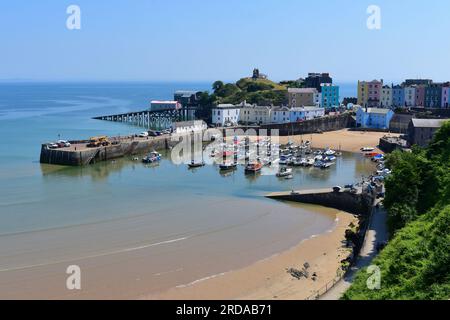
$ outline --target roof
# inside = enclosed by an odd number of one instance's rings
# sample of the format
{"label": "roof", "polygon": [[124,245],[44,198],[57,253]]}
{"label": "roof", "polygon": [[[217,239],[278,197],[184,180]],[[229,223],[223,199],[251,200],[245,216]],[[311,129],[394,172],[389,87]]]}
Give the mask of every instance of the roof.
{"label": "roof", "polygon": [[[367,108],[367,114],[368,113],[382,114],[386,114],[393,111],[390,110],[392,109],[380,108]],[[361,108],[363,112],[366,112],[366,110],[363,108]]]}
{"label": "roof", "polygon": [[184,127],[201,126],[205,125],[205,122],[202,120],[190,120],[192,121],[187,121],[177,122],[173,123],[173,127],[178,128]]}
{"label": "roof", "polygon": [[419,128],[438,128],[442,126],[444,122],[449,121],[450,119],[413,119],[411,120],[414,127]]}
{"label": "roof", "polygon": [[181,90],[179,90],[175,92],[175,95],[178,96],[186,97],[188,98],[192,96],[193,95],[195,95],[199,92],[197,91]]}
{"label": "roof", "polygon": [[283,111],[287,111],[291,110],[287,107],[275,107],[271,110],[275,112]]}
{"label": "roof", "polygon": [[411,120],[413,117],[413,115],[409,114],[394,114],[394,116],[392,118],[391,123],[394,122],[402,122],[408,124]]}
{"label": "roof", "polygon": [[320,107],[314,106],[305,106],[301,107],[294,107],[289,110],[296,111],[324,111],[325,109]]}
{"label": "roof", "polygon": [[150,102],[153,104],[175,104],[179,103],[177,101],[159,100],[154,100]]}
{"label": "roof", "polygon": [[237,106],[236,106],[232,104],[220,104],[216,106],[212,109],[238,109],[241,107]]}
{"label": "roof", "polygon": [[291,93],[318,93],[317,89],[313,88],[288,88],[288,92]]}

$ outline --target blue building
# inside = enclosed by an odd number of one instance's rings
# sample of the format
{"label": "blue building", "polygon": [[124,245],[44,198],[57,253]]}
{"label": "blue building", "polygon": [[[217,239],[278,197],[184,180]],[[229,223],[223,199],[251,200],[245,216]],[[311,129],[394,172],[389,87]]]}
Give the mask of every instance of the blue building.
{"label": "blue building", "polygon": [[439,83],[435,83],[431,84],[425,88],[425,96],[424,100],[425,104],[425,107],[432,108],[439,108],[441,107],[442,97],[442,91],[443,85]]}
{"label": "blue building", "polygon": [[394,116],[394,112],[390,109],[378,108],[358,108],[356,115],[356,121],[357,127],[365,128],[380,129],[388,129],[392,118]]}
{"label": "blue building", "polygon": [[320,85],[322,89],[321,92],[321,107],[326,109],[330,109],[335,107],[339,107],[340,103],[339,102],[339,86],[337,86],[330,84],[324,83]]}
{"label": "blue building", "polygon": [[392,87],[392,105],[396,107],[401,107],[405,106],[405,96],[404,89],[402,86],[398,85]]}

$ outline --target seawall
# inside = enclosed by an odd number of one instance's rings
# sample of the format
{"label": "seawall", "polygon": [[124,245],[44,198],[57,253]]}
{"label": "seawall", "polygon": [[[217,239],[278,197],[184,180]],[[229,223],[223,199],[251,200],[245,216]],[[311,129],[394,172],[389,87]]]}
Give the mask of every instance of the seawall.
{"label": "seawall", "polygon": [[347,127],[351,126],[352,119],[350,113],[345,113],[340,115],[330,116],[293,123],[279,124],[260,125],[260,129],[278,129],[280,134],[284,136],[294,134],[292,135],[308,134],[320,132],[335,131],[347,128]]}
{"label": "seawall", "polygon": [[334,192],[330,189],[309,190],[294,192],[278,192],[267,195],[266,197],[277,200],[291,201],[312,204],[324,206],[344,211],[358,215],[364,215],[369,214],[372,207],[373,201],[372,196],[360,192],[356,193],[346,192],[348,191]]}
{"label": "seawall", "polygon": [[170,136],[162,136],[146,139],[120,139],[118,143],[100,147],[90,148],[85,147],[89,141],[68,141],[73,145],[69,148],[55,149],[51,149],[45,144],[41,145],[40,163],[73,166],[82,166],[92,164],[101,161],[106,161],[126,156],[140,154],[156,150],[168,149],[174,146],[177,142],[171,140]]}

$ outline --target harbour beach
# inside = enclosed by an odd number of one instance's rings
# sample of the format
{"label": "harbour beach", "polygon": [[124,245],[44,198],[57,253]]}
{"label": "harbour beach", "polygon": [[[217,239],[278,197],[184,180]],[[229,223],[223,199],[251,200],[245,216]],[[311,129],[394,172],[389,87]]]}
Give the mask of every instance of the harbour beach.
{"label": "harbour beach", "polygon": [[[284,144],[290,141],[297,143],[301,143],[302,139],[304,141],[310,140],[312,148],[323,149],[328,148],[355,153],[361,152],[361,148],[368,147],[374,147],[376,152],[382,152],[377,148],[380,138],[388,134],[385,132],[361,131],[355,131],[348,129],[344,129],[342,130],[325,132],[320,134],[316,133],[303,135],[287,136],[280,137],[280,143]],[[390,137],[396,137],[400,135],[398,134],[389,133]]]}
{"label": "harbour beach", "polygon": [[[217,299],[269,300],[274,299],[288,300],[293,299],[306,299],[337,277],[341,265],[341,261],[348,257],[351,252],[345,245],[345,231],[351,223],[357,224],[357,218],[353,215],[345,212],[327,208],[320,207],[315,209],[335,216],[335,223],[332,229],[325,233],[307,239],[290,249],[263,260],[257,262],[247,267],[201,280],[185,286],[178,287],[156,295],[144,295],[140,299],[194,299],[198,300]],[[305,263],[309,264],[309,273],[318,275],[314,281],[311,277],[298,279],[286,271],[291,268],[302,269]]]}

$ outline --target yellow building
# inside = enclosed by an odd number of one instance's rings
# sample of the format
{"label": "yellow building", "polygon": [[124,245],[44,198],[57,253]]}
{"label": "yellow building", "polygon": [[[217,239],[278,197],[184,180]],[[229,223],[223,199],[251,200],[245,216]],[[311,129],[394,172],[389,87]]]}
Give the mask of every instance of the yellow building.
{"label": "yellow building", "polygon": [[358,104],[362,106],[366,106],[369,98],[369,91],[368,82],[364,81],[358,81]]}

